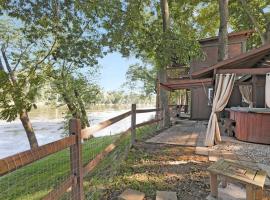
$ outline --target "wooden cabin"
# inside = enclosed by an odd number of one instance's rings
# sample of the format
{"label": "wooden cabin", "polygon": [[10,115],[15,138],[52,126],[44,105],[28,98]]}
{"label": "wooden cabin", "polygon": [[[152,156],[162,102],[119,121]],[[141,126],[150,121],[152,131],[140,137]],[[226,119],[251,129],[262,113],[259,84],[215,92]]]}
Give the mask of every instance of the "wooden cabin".
{"label": "wooden cabin", "polygon": [[[165,83],[161,83],[161,87],[171,91],[183,89],[190,91],[190,110],[190,119],[199,120],[208,120],[211,113],[212,106],[211,105],[211,99],[213,96],[214,78],[214,74],[219,70],[228,68],[237,70],[239,71],[240,67],[242,71],[250,72],[250,68],[255,68],[270,67],[270,57],[268,63],[268,58],[270,54],[270,49],[263,47],[246,52],[246,45],[248,38],[252,33],[252,31],[244,31],[240,32],[232,33],[228,34],[229,48],[229,58],[224,61],[218,62],[218,37],[207,38],[199,41],[202,47],[202,51],[204,52],[205,58],[191,62],[189,71],[187,74],[187,68],[183,67],[177,70],[183,73],[177,73],[175,72],[177,68],[170,68],[169,72],[177,76],[172,78],[168,77],[168,81]],[[239,89],[239,84],[248,85],[252,85],[252,95],[253,107],[259,107],[263,108],[265,104],[264,92],[265,88],[265,73],[261,73],[264,69],[259,73],[256,72],[252,74],[247,73],[239,75],[231,96],[229,101],[227,107],[233,107],[238,106],[246,107],[249,105],[244,102]]]}
{"label": "wooden cabin", "polygon": [[[213,85],[211,84],[209,85],[203,85],[200,87],[191,88],[191,109],[190,117],[191,119],[202,120],[209,119],[211,111],[211,100],[213,93]],[[199,41],[201,45],[203,52],[205,56],[204,59],[197,60],[192,62],[190,66],[190,74],[197,72],[203,69],[205,69],[218,63],[218,37],[213,37],[211,38],[207,38]],[[245,31],[241,32],[232,33],[228,35],[228,42],[229,58],[235,57],[245,52],[246,52],[246,44],[248,38],[252,32],[250,31]],[[230,102],[230,106],[239,105],[241,98],[241,94],[236,88],[233,92],[232,99]],[[213,78],[213,73],[209,76],[201,76],[204,78]]]}

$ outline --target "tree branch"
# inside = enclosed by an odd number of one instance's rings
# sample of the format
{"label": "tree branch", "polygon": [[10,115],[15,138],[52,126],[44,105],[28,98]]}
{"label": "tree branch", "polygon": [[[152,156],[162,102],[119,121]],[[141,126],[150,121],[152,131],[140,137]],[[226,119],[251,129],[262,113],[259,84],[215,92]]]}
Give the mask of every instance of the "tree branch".
{"label": "tree branch", "polygon": [[52,45],[50,49],[47,53],[43,58],[44,59],[42,59],[36,63],[34,67],[34,71],[37,69],[38,65],[39,65],[45,61],[49,56],[53,50],[54,47],[56,43],[56,39],[55,39],[53,44]]}
{"label": "tree branch", "polygon": [[265,43],[265,39],[263,33],[260,28],[259,24],[256,19],[252,14],[248,7],[246,0],[240,0],[243,7],[246,13],[255,27],[255,28],[257,31],[260,37],[263,44]]}
{"label": "tree branch", "polygon": [[5,73],[4,67],[2,63],[2,60],[0,56],[0,71],[4,71]]}
{"label": "tree branch", "polygon": [[4,58],[4,61],[7,69],[9,73],[10,78],[13,84],[16,84],[16,81],[13,71],[12,71],[7,58],[5,52],[3,48],[1,50],[3,58]]}
{"label": "tree branch", "polygon": [[15,72],[17,68],[20,63],[21,60],[23,56],[26,52],[27,50],[31,45],[32,44],[28,44],[26,48],[23,50],[22,50],[18,60],[14,67],[12,71]]}

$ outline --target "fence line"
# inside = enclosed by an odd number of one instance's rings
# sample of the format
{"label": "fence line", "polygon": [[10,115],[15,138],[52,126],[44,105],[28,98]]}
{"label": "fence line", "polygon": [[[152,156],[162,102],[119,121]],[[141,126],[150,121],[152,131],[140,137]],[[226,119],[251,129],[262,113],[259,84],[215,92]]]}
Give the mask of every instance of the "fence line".
{"label": "fence line", "polygon": [[[70,136],[48,144],[4,158],[5,159],[0,159],[0,176],[2,176],[48,156],[70,147],[70,175],[59,185],[51,191],[43,198],[44,200],[59,199],[67,190],[71,188],[71,198],[75,200],[84,200],[83,181],[83,177],[86,176],[89,172],[93,171],[98,164],[117,147],[117,144],[121,141],[123,137],[127,136],[129,132],[131,133],[130,142],[132,147],[136,142],[136,128],[156,123],[162,120],[162,118],[156,118],[136,125],[136,113],[158,112],[163,110],[161,109],[136,109],[136,104],[132,104],[131,112],[129,111],[93,126],[82,130],[80,120],[76,119],[71,119],[69,125]],[[99,153],[89,162],[83,166],[82,155],[82,139],[91,139],[94,133],[107,127],[125,118],[131,116],[131,127],[123,133],[120,136],[117,140],[107,146],[104,150]]]}
{"label": "fence line", "polygon": [[71,146],[76,143],[75,142],[75,138],[77,138],[73,135],[70,136],[45,145],[38,147],[34,149],[28,150],[14,155],[4,158],[0,160],[0,174],[1,176],[11,172],[25,166],[43,158],[50,155],[60,151]]}

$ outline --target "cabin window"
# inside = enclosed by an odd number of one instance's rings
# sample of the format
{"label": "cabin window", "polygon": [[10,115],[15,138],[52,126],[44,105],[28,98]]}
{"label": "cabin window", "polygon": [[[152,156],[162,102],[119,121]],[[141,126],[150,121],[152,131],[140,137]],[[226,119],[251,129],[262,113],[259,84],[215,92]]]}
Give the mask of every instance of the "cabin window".
{"label": "cabin window", "polygon": [[213,88],[208,88],[208,106],[212,106],[213,102],[213,96],[214,96],[213,92]]}

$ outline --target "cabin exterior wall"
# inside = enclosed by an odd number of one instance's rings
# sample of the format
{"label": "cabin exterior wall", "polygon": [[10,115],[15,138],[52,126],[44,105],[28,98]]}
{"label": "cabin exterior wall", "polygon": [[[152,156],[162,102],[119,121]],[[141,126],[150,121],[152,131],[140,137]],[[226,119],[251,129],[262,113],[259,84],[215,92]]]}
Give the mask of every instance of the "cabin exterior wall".
{"label": "cabin exterior wall", "polygon": [[[206,96],[204,87],[198,87],[200,88],[195,88],[191,90],[191,119],[202,120],[209,119],[211,112],[212,106],[208,106],[208,96]],[[211,66],[218,63],[218,39],[214,40],[206,40],[201,42],[202,49],[205,56],[205,58],[191,62],[190,71],[191,73],[198,70]],[[236,36],[229,39],[229,57],[231,58],[236,56],[246,51],[246,44],[247,36]],[[233,106],[234,105],[240,105],[242,99],[240,94],[239,89],[234,89],[229,105]],[[209,88],[206,88],[207,93]]]}

